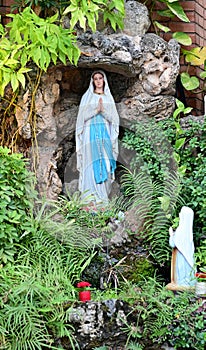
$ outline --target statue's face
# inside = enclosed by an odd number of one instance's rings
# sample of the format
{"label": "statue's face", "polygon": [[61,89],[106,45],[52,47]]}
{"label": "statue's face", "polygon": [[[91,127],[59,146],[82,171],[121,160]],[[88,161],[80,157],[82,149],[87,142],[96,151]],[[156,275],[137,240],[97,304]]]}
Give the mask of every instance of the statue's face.
{"label": "statue's face", "polygon": [[97,73],[93,76],[93,80],[95,88],[102,89],[103,91],[104,83],[104,78],[102,74],[98,73]]}

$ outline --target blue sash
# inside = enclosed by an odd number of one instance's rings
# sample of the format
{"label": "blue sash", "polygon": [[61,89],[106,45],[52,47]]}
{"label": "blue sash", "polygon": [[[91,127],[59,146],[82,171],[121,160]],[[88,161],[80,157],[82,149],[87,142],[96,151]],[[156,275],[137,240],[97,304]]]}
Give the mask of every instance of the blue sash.
{"label": "blue sash", "polygon": [[104,182],[108,179],[108,175],[106,166],[106,162],[104,156],[106,154],[110,162],[110,170],[112,175],[116,168],[116,162],[113,156],[112,149],[112,144],[102,115],[98,114],[91,119],[90,128],[90,142],[92,159],[93,167],[95,181],[98,185]]}

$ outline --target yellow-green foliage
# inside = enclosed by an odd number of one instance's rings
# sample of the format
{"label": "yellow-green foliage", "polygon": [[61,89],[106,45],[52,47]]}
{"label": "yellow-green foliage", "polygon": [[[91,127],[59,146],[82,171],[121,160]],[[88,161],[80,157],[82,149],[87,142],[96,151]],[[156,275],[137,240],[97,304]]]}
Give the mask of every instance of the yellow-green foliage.
{"label": "yellow-green foliage", "polygon": [[21,237],[32,231],[32,225],[31,221],[32,215],[32,196],[35,196],[35,191],[32,191],[32,181],[31,174],[27,171],[25,162],[20,154],[10,154],[10,151],[6,148],[0,147],[0,263],[6,263],[13,260],[17,249],[15,245],[17,243],[21,240]]}

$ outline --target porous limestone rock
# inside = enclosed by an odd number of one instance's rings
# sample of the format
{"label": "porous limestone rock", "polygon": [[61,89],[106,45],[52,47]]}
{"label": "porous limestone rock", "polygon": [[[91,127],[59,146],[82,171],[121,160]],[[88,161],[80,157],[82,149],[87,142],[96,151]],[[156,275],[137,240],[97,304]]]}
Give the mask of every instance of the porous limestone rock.
{"label": "porous limestone rock", "polygon": [[[147,118],[152,118],[157,121],[170,116],[175,108],[175,85],[179,70],[179,46],[175,40],[165,41],[153,33],[146,33],[149,27],[148,13],[146,7],[136,1],[130,0],[125,2],[126,9],[125,28],[116,32],[109,30],[102,26],[98,26],[98,31],[93,33],[89,30],[85,32],[79,31],[77,43],[82,53],[77,67],[60,64],[56,66],[51,66],[43,76],[35,98],[35,121],[36,127],[35,131],[39,154],[35,163],[39,192],[51,199],[56,199],[61,192],[63,184],[79,178],[76,168],[75,143],[75,127],[79,104],[81,97],[88,87],[92,70],[102,69],[106,72],[108,80],[120,117],[120,125],[123,129],[128,128],[136,121],[141,121]],[[18,103],[19,107],[16,111],[16,115],[21,136],[28,141],[31,137],[29,108],[31,101],[31,95],[27,91]],[[129,166],[130,155],[124,156],[124,150],[120,148],[119,163]]]}
{"label": "porous limestone rock", "polygon": [[[127,334],[121,330],[127,320],[127,316],[131,310],[131,309],[127,303],[120,300],[112,299],[100,302],[91,301],[84,303],[80,303],[69,309],[69,322],[74,325],[75,332],[74,335],[78,342],[80,349],[94,349],[99,345],[104,343],[112,345],[122,344],[126,344]],[[71,349],[69,340],[60,339],[57,345],[63,345],[65,349]]]}
{"label": "porous limestone rock", "polygon": [[139,35],[140,36],[145,34],[148,30],[150,26],[150,21],[148,12],[147,7],[143,4],[139,3],[136,1],[126,1],[125,4],[125,11],[126,13],[124,23],[124,27],[123,31],[128,35],[133,36]]}
{"label": "porous limestone rock", "polygon": [[[136,341],[135,334],[141,333],[144,329],[143,318],[139,317],[143,308],[148,306],[142,297],[139,307],[135,307],[124,301],[115,299],[110,299],[102,301],[90,301],[83,303],[76,303],[72,306],[66,308],[68,317],[69,325],[74,327],[72,334],[72,338],[64,337],[56,339],[55,346],[70,350],[73,349],[73,344],[71,344],[71,338],[75,344],[76,339],[80,350],[90,350],[102,347],[111,350],[126,350],[125,346],[128,342],[128,337],[131,342]],[[170,350],[175,349],[165,344],[162,346],[158,344],[153,344],[151,340],[140,338],[145,350]],[[141,290],[137,288],[132,292],[141,295]]]}

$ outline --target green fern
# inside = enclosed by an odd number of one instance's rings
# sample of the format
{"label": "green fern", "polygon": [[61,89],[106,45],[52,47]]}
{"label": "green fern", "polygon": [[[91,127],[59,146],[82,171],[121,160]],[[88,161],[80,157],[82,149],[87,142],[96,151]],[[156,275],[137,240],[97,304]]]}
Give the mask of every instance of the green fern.
{"label": "green fern", "polygon": [[57,206],[53,206],[49,203],[43,203],[38,209],[34,219],[32,232],[22,237],[21,244],[16,245],[16,253],[14,264],[3,267],[0,271],[0,277],[1,281],[0,290],[0,298],[1,302],[0,315],[0,328],[2,331],[0,338],[0,343],[5,349],[20,350],[26,350],[48,348],[56,349],[55,344],[56,337],[67,337],[73,350],[78,348],[74,335],[74,330],[69,322],[69,314],[70,310],[65,310],[65,305],[71,305],[77,299],[76,282],[80,280],[83,271],[89,264],[95,254],[94,250],[95,244],[88,233],[73,222],[62,219],[61,212]]}
{"label": "green fern", "polygon": [[130,171],[124,174],[123,179],[124,195],[129,197],[129,202],[131,207],[136,209],[136,218],[144,224],[141,227],[141,232],[137,232],[143,239],[150,253],[158,264],[164,264],[169,259],[170,249],[168,242],[168,229],[171,224],[172,217],[178,204],[182,203],[180,195],[180,179],[176,173],[165,173],[164,181],[153,181],[151,176],[144,172],[137,173]]}

